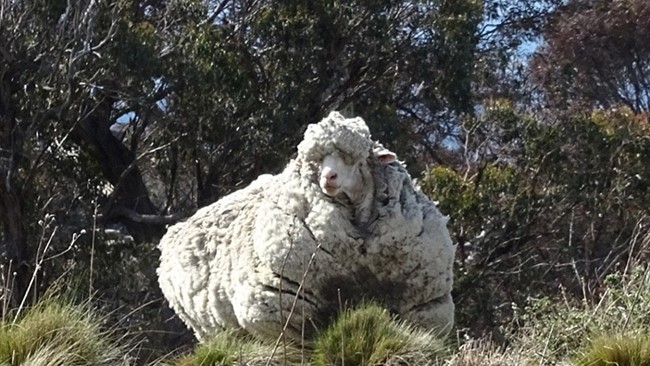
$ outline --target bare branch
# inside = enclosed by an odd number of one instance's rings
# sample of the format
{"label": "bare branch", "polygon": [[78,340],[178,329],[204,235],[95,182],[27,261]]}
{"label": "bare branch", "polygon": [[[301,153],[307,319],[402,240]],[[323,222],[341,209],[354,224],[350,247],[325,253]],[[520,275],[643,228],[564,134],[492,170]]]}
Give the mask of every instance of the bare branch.
{"label": "bare branch", "polygon": [[[131,221],[144,224],[163,225],[173,224],[181,220],[194,214],[197,210],[193,210],[189,212],[183,212],[167,215],[162,215],[142,214],[123,206],[114,206],[110,211],[110,217],[114,217],[121,216],[125,217]],[[106,218],[106,216],[100,215],[100,218]]]}
{"label": "bare branch", "polygon": [[222,0],[215,11],[206,19],[198,24],[198,27],[204,26],[206,24],[212,24],[219,15],[223,12],[225,8],[231,0]]}

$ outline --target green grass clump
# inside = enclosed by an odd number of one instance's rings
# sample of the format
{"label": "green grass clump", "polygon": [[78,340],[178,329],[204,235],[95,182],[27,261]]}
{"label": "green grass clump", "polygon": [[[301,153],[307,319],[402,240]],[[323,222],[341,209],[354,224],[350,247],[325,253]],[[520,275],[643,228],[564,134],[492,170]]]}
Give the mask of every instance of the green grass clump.
{"label": "green grass clump", "polygon": [[300,364],[300,351],[290,344],[287,348],[280,345],[276,348],[273,344],[258,340],[252,337],[240,334],[235,330],[227,330],[218,334],[208,342],[197,346],[191,353],[180,356],[166,363],[167,366],[223,366],[244,364],[247,365],[266,365],[268,361],[270,365],[293,364]]}
{"label": "green grass clump", "polygon": [[416,329],[402,322],[397,321],[383,308],[374,304],[367,304],[355,310],[347,310],[315,340],[313,354],[313,365],[318,366],[340,365],[351,366],[395,364],[430,365],[437,362],[447,352],[443,341],[431,333]]}
{"label": "green grass clump", "polygon": [[575,363],[576,366],[605,366],[609,365],[626,366],[650,366],[650,334],[629,334],[625,335],[617,334],[619,335],[602,336],[594,340],[583,354],[578,357]]}
{"label": "green grass clump", "polygon": [[45,366],[106,365],[116,365],[125,364],[124,358],[125,350],[112,340],[112,335],[101,329],[101,319],[95,316],[85,306],[77,306],[52,298],[47,298],[31,308],[24,310],[23,315],[16,319],[7,315],[0,324],[0,365],[41,365]]}

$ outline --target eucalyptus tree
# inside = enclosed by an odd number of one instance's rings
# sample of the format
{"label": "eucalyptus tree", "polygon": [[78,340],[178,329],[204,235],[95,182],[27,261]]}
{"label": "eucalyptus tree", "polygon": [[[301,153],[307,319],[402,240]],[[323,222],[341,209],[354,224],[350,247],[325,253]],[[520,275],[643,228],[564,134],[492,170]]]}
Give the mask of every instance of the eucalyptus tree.
{"label": "eucalyptus tree", "polygon": [[637,113],[650,111],[650,3],[640,0],[593,1],[572,0],[556,10],[551,23],[544,33],[544,43],[536,54],[530,67],[538,84],[543,87],[547,102],[560,109],[589,107],[606,109],[623,106]]}

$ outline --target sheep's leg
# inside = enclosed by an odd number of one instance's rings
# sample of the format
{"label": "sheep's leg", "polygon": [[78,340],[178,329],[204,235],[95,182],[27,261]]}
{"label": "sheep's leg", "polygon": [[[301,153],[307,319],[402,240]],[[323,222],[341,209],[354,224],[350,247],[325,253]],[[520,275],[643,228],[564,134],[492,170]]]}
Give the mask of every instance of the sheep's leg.
{"label": "sheep's leg", "polygon": [[448,334],[452,329],[454,322],[454,313],[455,307],[451,295],[449,293],[423,304],[420,304],[402,313],[402,318],[414,324],[442,335]]}

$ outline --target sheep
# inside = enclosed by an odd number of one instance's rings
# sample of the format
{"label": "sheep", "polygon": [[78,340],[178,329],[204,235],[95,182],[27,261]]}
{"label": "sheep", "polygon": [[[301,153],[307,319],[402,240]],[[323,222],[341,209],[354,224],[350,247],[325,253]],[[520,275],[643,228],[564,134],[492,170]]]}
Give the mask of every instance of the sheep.
{"label": "sheep", "polygon": [[414,187],[409,175],[393,153],[372,141],[368,127],[361,118],[346,119],[335,111],[318,123],[309,125],[296,155],[279,175],[262,175],[245,188],[235,192],[200,210],[186,221],[170,227],[158,246],[161,253],[158,273],[161,290],[175,312],[194,332],[201,342],[224,328],[240,328],[259,337],[277,337],[280,333],[297,341],[308,339],[329,321],[343,305],[373,299],[381,302],[393,312],[427,328],[447,332],[453,323],[453,302],[450,297],[453,248],[446,226],[446,220],[431,201]]}

